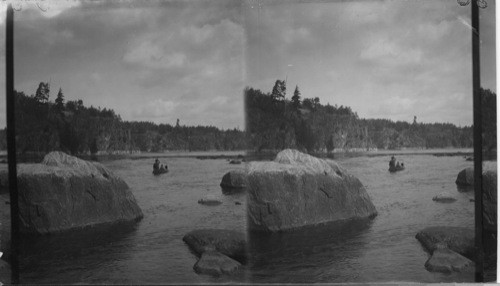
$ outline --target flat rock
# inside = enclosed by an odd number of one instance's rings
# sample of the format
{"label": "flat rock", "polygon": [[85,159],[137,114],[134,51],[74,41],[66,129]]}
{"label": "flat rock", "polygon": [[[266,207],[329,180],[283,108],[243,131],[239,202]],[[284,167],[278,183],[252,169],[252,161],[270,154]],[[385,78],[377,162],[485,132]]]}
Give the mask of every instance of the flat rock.
{"label": "flat rock", "polygon": [[441,272],[445,273],[456,272],[474,272],[475,270],[474,262],[459,254],[447,248],[439,248],[434,251],[432,255],[425,264],[425,268],[429,271],[434,272]]}
{"label": "flat rock", "polygon": [[83,228],[97,225],[123,222],[136,221],[142,218],[143,214],[126,182],[120,178],[100,163],[86,161],[66,154],[62,152],[52,152],[46,155],[42,163],[38,164],[18,164],[18,171],[19,213],[21,233],[34,234],[45,234]]}
{"label": "flat rock", "polygon": [[439,245],[444,245],[444,247],[448,248],[472,260],[475,260],[475,233],[473,228],[441,226],[438,226],[436,227],[429,227],[417,233],[416,237],[423,246],[429,253],[433,253],[437,249]]}
{"label": "flat rock", "polygon": [[474,168],[470,167],[465,169],[464,169],[457,174],[456,184],[460,186],[474,186]]}
{"label": "flat rock", "polygon": [[244,191],[247,186],[247,175],[245,171],[243,170],[234,170],[225,174],[222,179],[220,185],[224,194],[229,194],[236,193]]}
{"label": "flat rock", "polygon": [[201,257],[198,261],[193,268],[197,273],[202,274],[206,274],[214,276],[219,276],[223,274],[230,274],[239,269],[241,265],[239,262],[234,260],[229,257],[216,251],[210,250],[204,252]]}
{"label": "flat rock", "polygon": [[305,226],[356,219],[372,218],[378,214],[368,194],[359,179],[350,174],[334,161],[319,159],[295,150],[288,149],[279,153],[273,162],[253,162],[249,164],[248,178],[248,222],[250,231],[268,231],[273,232],[293,229]]}
{"label": "flat rock", "polygon": [[455,202],[456,200],[456,198],[450,194],[445,192],[443,192],[439,194],[435,196],[434,196],[432,200],[438,202],[446,203]]}
{"label": "flat rock", "polygon": [[222,204],[222,202],[217,198],[212,196],[208,196],[204,198],[198,200],[198,203],[204,205],[213,206]]}
{"label": "flat rock", "polygon": [[201,256],[206,250],[215,250],[223,254],[241,262],[246,262],[246,235],[240,232],[231,230],[215,229],[201,229],[199,230],[195,230],[190,232],[183,237],[183,240],[197,255]]}

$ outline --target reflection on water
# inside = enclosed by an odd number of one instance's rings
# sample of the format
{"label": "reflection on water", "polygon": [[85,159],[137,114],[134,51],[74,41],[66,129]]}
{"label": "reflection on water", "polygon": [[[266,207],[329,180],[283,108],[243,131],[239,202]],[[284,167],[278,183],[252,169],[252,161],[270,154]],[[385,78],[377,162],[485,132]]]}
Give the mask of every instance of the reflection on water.
{"label": "reflection on water", "polygon": [[[359,220],[336,223],[312,227],[305,227],[295,231],[275,233],[261,233],[257,232],[249,234],[249,251],[251,258],[249,275],[252,282],[307,283],[312,281],[316,282],[349,281],[351,277],[346,277],[344,273],[337,272],[338,265],[357,260],[361,257],[368,239],[367,235],[372,222],[368,220]],[[283,277],[276,274],[284,271],[288,274]],[[346,241],[351,242],[346,245]]]}
{"label": "reflection on water", "polygon": [[[36,268],[35,277],[42,273],[50,274],[57,267],[58,272],[62,273],[67,272],[78,272],[80,277],[67,277],[57,281],[57,283],[73,283],[100,271],[103,266],[114,261],[118,261],[128,259],[129,251],[133,243],[133,237],[136,231],[136,225],[132,223],[124,223],[114,226],[105,226],[93,227],[67,233],[39,236],[29,236],[23,235],[20,244],[20,273],[22,273],[22,280],[30,279],[30,274]],[[87,263],[98,257],[106,259],[99,259],[99,263]],[[118,246],[118,250],[111,246]]]}

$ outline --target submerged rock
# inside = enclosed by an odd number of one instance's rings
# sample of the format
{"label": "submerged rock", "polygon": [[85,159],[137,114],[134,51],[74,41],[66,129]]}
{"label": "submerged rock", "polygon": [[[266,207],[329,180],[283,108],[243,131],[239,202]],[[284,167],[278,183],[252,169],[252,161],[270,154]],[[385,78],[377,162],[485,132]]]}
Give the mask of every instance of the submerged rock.
{"label": "submerged rock", "polygon": [[439,194],[435,196],[434,196],[432,200],[434,201],[446,203],[455,202],[456,200],[457,199],[450,194],[445,192],[443,192]]}
{"label": "submerged rock", "polygon": [[222,202],[218,199],[216,197],[208,196],[199,200],[198,201],[199,204],[207,205],[209,206],[213,206],[222,204]]}
{"label": "submerged rock", "polygon": [[208,250],[203,253],[198,261],[193,268],[197,273],[202,274],[206,274],[216,276],[223,274],[230,274],[237,270],[241,267],[241,264],[225,255],[213,250]]}
{"label": "submerged rock", "polygon": [[474,186],[474,168],[470,167],[459,172],[458,176],[457,174],[456,184],[460,186]]}
{"label": "submerged rock", "polygon": [[229,172],[224,175],[220,184],[223,193],[226,194],[238,193],[239,192],[244,191],[247,186],[247,175],[245,171],[241,170],[234,170]]}
{"label": "submerged rock", "polygon": [[432,255],[425,264],[425,268],[429,271],[434,272],[441,272],[445,273],[456,272],[474,272],[475,270],[474,262],[459,254],[447,248],[439,248],[434,251]]}
{"label": "submerged rock", "polygon": [[20,229],[22,233],[44,234],[82,228],[96,225],[139,220],[144,216],[127,184],[121,179],[100,163],[86,161],[66,154],[62,152],[53,152],[46,155],[42,163],[38,164],[18,164],[18,182]]}
{"label": "submerged rock", "polygon": [[426,250],[430,253],[432,253],[441,246],[448,248],[472,260],[475,260],[475,233],[473,228],[457,227],[440,226],[436,227],[429,227],[417,233],[416,237]]}
{"label": "submerged rock", "polygon": [[249,167],[248,178],[248,222],[250,230],[277,231],[287,230],[300,227],[353,219],[362,219],[376,216],[377,212],[368,194],[359,179],[349,174],[345,170],[332,160],[322,160],[295,150],[288,149],[279,153],[273,162],[252,162]]}
{"label": "submerged rock", "polygon": [[190,232],[183,237],[183,241],[199,256],[208,250],[215,250],[221,253],[241,262],[246,262],[246,238],[244,234],[240,232],[230,230],[214,229],[202,229],[200,230],[195,230]]}

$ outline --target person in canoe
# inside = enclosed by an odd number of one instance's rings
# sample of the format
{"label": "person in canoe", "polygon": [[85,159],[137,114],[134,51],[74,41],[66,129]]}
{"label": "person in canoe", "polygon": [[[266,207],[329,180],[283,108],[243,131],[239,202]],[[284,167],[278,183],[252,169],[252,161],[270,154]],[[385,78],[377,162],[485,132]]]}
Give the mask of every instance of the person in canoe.
{"label": "person in canoe", "polygon": [[392,156],[390,161],[389,164],[390,169],[395,168],[396,166],[396,160],[394,156]]}
{"label": "person in canoe", "polygon": [[153,165],[153,174],[160,174],[168,172],[168,166],[161,164],[158,158],[156,158],[155,163]]}
{"label": "person in canoe", "polygon": [[390,172],[394,172],[401,171],[405,169],[404,163],[402,162],[396,161],[395,157],[393,155],[389,163],[389,170]]}

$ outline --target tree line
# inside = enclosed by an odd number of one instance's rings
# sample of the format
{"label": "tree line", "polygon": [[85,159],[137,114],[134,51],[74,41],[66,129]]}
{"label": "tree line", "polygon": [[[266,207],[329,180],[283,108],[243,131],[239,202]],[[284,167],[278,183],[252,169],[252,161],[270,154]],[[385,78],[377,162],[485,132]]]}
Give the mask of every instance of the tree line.
{"label": "tree line", "polygon": [[[318,152],[331,152],[335,150],[349,151],[354,150],[387,149],[392,150],[406,148],[473,148],[473,131],[472,126],[459,127],[449,123],[419,123],[415,116],[413,122],[395,121],[384,119],[362,119],[349,107],[326,104],[322,104],[318,97],[303,98],[298,86],[296,86],[291,97],[287,99],[287,89],[285,80],[277,80],[271,92],[265,92],[249,87],[245,88],[245,100],[247,116],[246,125],[249,141],[249,148],[255,151],[272,150],[279,150],[287,148],[294,148],[311,153]],[[496,148],[496,116],[496,95],[489,90],[482,89],[483,106],[484,148]]]}
{"label": "tree line", "polygon": [[182,126],[178,118],[175,126],[168,124],[157,124],[150,122],[124,121],[111,109],[89,106],[85,106],[82,100],[66,101],[61,87],[54,101],[50,102],[50,83],[41,82],[34,95],[29,96],[22,92],[15,91],[16,143],[17,152],[21,154],[33,153],[45,153],[55,150],[59,150],[74,154],[106,154],[143,151],[148,152],[159,152],[169,150],[204,151],[211,150],[244,150],[246,147],[245,132],[237,129],[222,130],[212,126]]}

